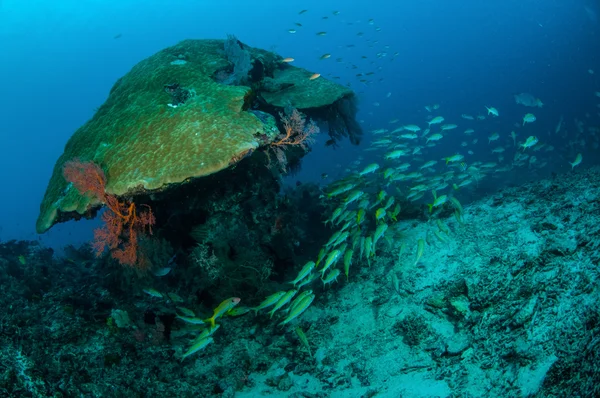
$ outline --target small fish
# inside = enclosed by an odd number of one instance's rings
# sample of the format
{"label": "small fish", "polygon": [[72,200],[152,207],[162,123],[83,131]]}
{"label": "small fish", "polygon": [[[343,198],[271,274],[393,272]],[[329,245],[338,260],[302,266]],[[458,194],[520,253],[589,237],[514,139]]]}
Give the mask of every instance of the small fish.
{"label": "small fish", "polygon": [[523,118],[523,126],[527,123],[531,123],[535,121],[536,121],[536,119],[535,115],[531,114],[532,113],[527,113]]}
{"label": "small fish", "polygon": [[147,288],[149,289],[143,289],[143,292],[153,297],[159,298],[163,298],[163,294],[158,291],[152,288]]}
{"label": "small fish", "polygon": [[239,306],[229,310],[226,314],[226,315],[235,317],[244,315],[250,312],[251,308],[244,306]]}
{"label": "small fish", "polygon": [[443,138],[443,135],[439,134],[433,134],[427,138],[426,143],[428,143],[430,141],[437,141]]}
{"label": "small fish", "polygon": [[192,343],[192,345],[196,344],[198,342],[211,336],[218,330],[219,330],[220,326],[218,323],[214,328],[206,328],[196,337]]}
{"label": "small fish", "polygon": [[316,265],[314,261],[308,261],[300,271],[296,278],[292,281],[288,283],[290,283],[295,286],[295,285],[303,279],[312,272]]}
{"label": "small fish", "polygon": [[421,129],[419,126],[412,124],[408,125],[404,125],[403,128],[405,130],[415,133],[421,130]]}
{"label": "small fish", "polygon": [[356,191],[352,191],[345,200],[343,205],[347,205],[356,201],[362,197],[364,193],[365,192],[358,190],[354,190]]}
{"label": "small fish", "polygon": [[375,218],[377,222],[378,221],[384,218],[385,218],[386,214],[386,210],[382,208],[378,208],[375,214]]}
{"label": "small fish", "polygon": [[373,163],[365,167],[365,169],[358,174],[361,176],[363,176],[367,174],[372,173],[379,169],[380,167],[377,163]]}
{"label": "small fish", "polygon": [[373,241],[371,236],[369,236],[365,238],[364,245],[364,254],[367,259],[368,264],[370,267],[370,258],[372,257],[372,253]]}
{"label": "small fish", "polygon": [[400,204],[396,204],[396,205],[390,214],[390,218],[394,221],[397,221],[397,217],[401,210],[401,208]]}
{"label": "small fish", "polygon": [[205,325],[206,323],[203,319],[193,316],[194,317],[176,315],[176,318],[181,320],[187,323],[198,325]]}
{"label": "small fish", "polygon": [[529,136],[525,142],[526,143],[521,144],[521,146],[523,149],[524,150],[531,147],[535,146],[538,142],[538,141],[537,137],[533,136]]}
{"label": "small fish", "polygon": [[388,210],[395,202],[395,198],[392,196],[390,196],[387,201],[383,208],[383,209]]}
{"label": "small fish", "polygon": [[466,179],[464,180],[459,184],[458,185],[459,188],[462,187],[469,185],[474,182],[473,181],[472,179]]}
{"label": "small fish", "polygon": [[404,134],[400,135],[401,138],[408,139],[412,139],[410,140],[418,138],[417,134]]}
{"label": "small fish", "polygon": [[315,266],[318,266],[323,259],[325,258],[325,254],[327,254],[326,249],[326,247],[322,247],[318,254],[316,264]]}
{"label": "small fish", "polygon": [[308,352],[309,352],[309,356],[312,360],[312,353],[310,349],[310,345],[306,336],[302,329],[299,326],[295,328],[295,330],[302,344],[306,347]]}
{"label": "small fish", "polygon": [[436,116],[438,117],[435,117],[429,121],[427,122],[430,127],[433,124],[439,124],[443,122],[445,120],[444,117],[440,116]]}
{"label": "small fish", "polygon": [[287,291],[276,303],[273,309],[269,312],[270,316],[270,318],[272,318],[275,312],[279,309],[287,304],[295,296],[298,291],[296,289],[292,289],[292,290]]}
{"label": "small fish", "polygon": [[294,34],[297,32],[295,29],[292,29],[288,30],[289,33]]}
{"label": "small fish", "polygon": [[177,294],[172,292],[168,292],[170,293],[167,293],[167,297],[172,300],[172,301],[176,303],[180,303],[184,302],[183,298],[182,298]]}
{"label": "small fish", "polygon": [[421,169],[427,168],[431,167],[437,163],[438,162],[434,160],[430,160],[432,161],[429,161],[424,164],[419,168]]}
{"label": "small fish", "polygon": [[408,154],[406,150],[400,149],[399,150],[395,150],[386,154],[385,157],[386,160],[395,159],[397,159],[403,156],[407,156]]}
{"label": "small fish", "polygon": [[301,10],[298,14],[300,15],[305,13],[309,10],[306,9]]}
{"label": "small fish", "polygon": [[428,204],[430,214],[432,212],[433,208],[438,207],[442,205],[447,202],[448,197],[446,195],[442,195],[438,197],[437,197],[432,204]]}
{"label": "small fish", "polygon": [[327,59],[331,57],[331,54],[327,53],[325,54],[324,54],[318,59],[322,60]]}
{"label": "small fish", "polygon": [[288,323],[302,314],[310,305],[314,300],[316,296],[313,294],[309,294],[302,299],[298,304],[290,308],[289,315],[278,325],[284,325]]}
{"label": "small fish", "polygon": [[445,158],[446,164],[447,165],[449,164],[447,163],[459,162],[463,160],[464,160],[464,156],[459,154],[455,154],[455,155],[448,157]]}
{"label": "small fish", "polygon": [[449,130],[456,129],[458,126],[455,124],[444,124],[446,125],[442,125],[440,129],[443,131],[447,131]]}
{"label": "small fish", "polygon": [[171,267],[165,267],[155,270],[152,271],[153,274],[158,277],[167,276],[165,275],[169,274],[172,269]]}
{"label": "small fish", "polygon": [[359,225],[364,221],[366,212],[365,209],[361,209],[363,208],[359,209],[357,213],[357,217],[356,221],[357,225]]}
{"label": "small fish", "polygon": [[289,313],[304,299],[304,298],[313,293],[313,291],[309,289],[309,290],[302,291],[300,294],[298,294],[291,303],[289,307],[282,312]]}
{"label": "small fish", "polygon": [[443,232],[447,235],[450,233],[449,228],[439,219],[437,219],[436,222],[439,230]]}
{"label": "small fish", "polygon": [[184,316],[191,317],[195,317],[195,312],[185,307],[183,307],[177,306],[176,309],[180,311],[180,312],[184,314]]}
{"label": "small fish", "polygon": [[330,269],[331,265],[335,264],[339,258],[341,254],[341,250],[336,249],[329,253],[329,254],[326,259],[322,269],[320,270],[323,276],[325,272],[329,267]]}
{"label": "small fish", "polygon": [[193,354],[194,354],[206,348],[206,346],[207,346],[214,341],[212,337],[208,337],[206,338],[201,340],[189,348],[181,358],[182,361],[186,358]]}
{"label": "small fish", "polygon": [[388,225],[384,223],[378,225],[374,233],[372,240],[372,249],[373,255],[375,252],[375,248],[378,241],[381,237],[383,237],[388,228]]}
{"label": "small fish", "polygon": [[297,289],[301,289],[303,286],[308,285],[314,281],[318,278],[318,274],[312,274],[307,278],[300,282],[296,287]]}
{"label": "small fish", "polygon": [[318,73],[315,73],[313,74],[309,77],[309,80],[314,80],[320,77],[322,75]]}
{"label": "small fish", "polygon": [[320,36],[324,36],[328,33],[324,31],[320,31],[322,32],[317,32],[317,35]]}
{"label": "small fish", "polygon": [[494,107],[486,107],[488,106],[484,107],[488,110],[488,115],[492,114],[491,115],[498,118],[499,114],[498,110]]}
{"label": "small fish", "polygon": [[490,142],[495,141],[499,139],[499,135],[498,133],[494,133],[488,137],[488,143],[492,143]]}
{"label": "small fish", "polygon": [[572,167],[572,169],[580,164],[581,164],[582,160],[582,154],[580,153],[578,153],[574,161],[575,162],[570,163]]}
{"label": "small fish", "polygon": [[[349,183],[344,185],[336,187],[334,190],[327,194],[327,197],[331,197],[339,195],[348,191],[354,188],[357,185],[354,183]],[[342,210],[344,209],[340,209],[340,213]]]}
{"label": "small fish", "polygon": [[323,284],[326,285],[335,281],[336,281],[340,273],[340,270],[336,268],[336,269],[331,270],[327,275],[328,276],[323,277],[322,280]]}
{"label": "small fish", "polygon": [[237,297],[233,297],[228,299],[227,299],[220,303],[218,307],[214,309],[212,317],[205,319],[205,322],[210,322],[211,328],[215,328],[215,320],[232,309],[240,303],[241,299]]}
{"label": "small fish", "polygon": [[191,355],[199,351],[203,350],[207,346],[214,341],[212,337],[209,337],[202,339],[190,347],[187,352],[182,355],[182,360]]}
{"label": "small fish", "polygon": [[414,265],[415,266],[417,265],[422,256],[424,252],[424,249],[425,243],[423,239],[419,239],[418,241],[417,248],[416,259]]}
{"label": "small fish", "polygon": [[294,61],[296,59],[289,57],[285,58],[280,61],[283,63],[290,63]]}
{"label": "small fish", "polygon": [[348,281],[349,272],[349,269],[352,262],[353,252],[353,250],[352,249],[348,249],[345,253],[343,261],[344,263],[344,269],[345,275]]}

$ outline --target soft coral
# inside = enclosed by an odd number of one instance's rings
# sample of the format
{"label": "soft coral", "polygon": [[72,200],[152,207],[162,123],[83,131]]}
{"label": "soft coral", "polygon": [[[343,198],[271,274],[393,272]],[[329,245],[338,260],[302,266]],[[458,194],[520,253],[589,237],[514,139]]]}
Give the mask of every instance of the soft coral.
{"label": "soft coral", "polygon": [[134,203],[126,201],[120,202],[117,197],[106,192],[106,177],[102,169],[97,164],[76,159],[65,163],[63,167],[63,175],[82,195],[91,194],[107,206],[107,210],[103,213],[102,218],[104,225],[94,231],[94,241],[93,246],[99,257],[107,247],[110,250],[112,257],[124,265],[139,268],[145,268],[147,264],[138,254],[138,233],[152,233],[152,226],[156,222],[150,206],[146,206],[147,210],[138,213]]}

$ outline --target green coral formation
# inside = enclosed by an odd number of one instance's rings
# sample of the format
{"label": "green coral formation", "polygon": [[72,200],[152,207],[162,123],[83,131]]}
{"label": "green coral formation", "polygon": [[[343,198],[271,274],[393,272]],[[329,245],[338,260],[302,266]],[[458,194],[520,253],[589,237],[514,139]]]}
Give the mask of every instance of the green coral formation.
{"label": "green coral formation", "polygon": [[275,70],[272,78],[265,78],[265,86],[262,96],[269,104],[279,107],[291,106],[302,110],[312,108],[327,106],[346,97],[353,95],[353,91],[348,88],[325,79],[319,78],[310,81],[311,73],[303,69],[291,66],[285,68]]}
{"label": "green coral formation", "polygon": [[[277,54],[246,46],[231,36],[228,40],[187,40],[161,51],[137,64],[114,85],[108,98],[92,118],[75,132],[55,166],[37,219],[37,232],[42,233],[58,222],[89,215],[99,204],[93,198],[82,196],[66,183],[61,172],[64,163],[75,158],[94,162],[102,167],[107,177],[107,193],[117,195],[133,195],[162,190],[170,186],[215,173],[234,165],[260,147],[267,147],[280,133],[276,119],[284,108],[291,106],[299,108],[335,106],[337,100],[348,101],[353,95],[350,90],[324,79],[308,80],[306,71],[283,64]],[[249,71],[241,86],[227,84],[239,70]],[[360,134],[359,129],[341,135]],[[339,124],[334,132],[339,136]]]}

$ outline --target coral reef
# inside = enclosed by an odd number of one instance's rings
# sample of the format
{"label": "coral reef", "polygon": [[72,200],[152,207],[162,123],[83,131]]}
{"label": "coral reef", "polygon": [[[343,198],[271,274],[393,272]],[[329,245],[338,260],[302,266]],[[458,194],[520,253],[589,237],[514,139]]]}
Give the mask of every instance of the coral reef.
{"label": "coral reef", "polygon": [[[107,257],[96,259],[90,249],[70,249],[62,259],[33,242],[8,242],[0,244],[0,305],[3,309],[0,327],[0,396],[188,396],[255,397],[261,395],[299,397],[381,396],[386,397],[475,396],[598,396],[600,383],[598,290],[600,251],[600,169],[590,169],[506,189],[464,207],[460,221],[450,214],[441,216],[441,223],[405,217],[392,226],[401,238],[380,242],[370,266],[356,258],[349,279],[325,286],[319,282],[311,286],[318,297],[302,317],[291,325],[277,326],[281,317],[262,313],[223,317],[215,342],[197,355],[178,362],[198,328],[177,318],[178,307],[186,307],[206,318],[226,294],[239,294],[246,305],[257,305],[266,294],[283,288],[295,273],[280,263],[291,256],[296,264],[312,257],[327,238],[327,233],[316,234],[318,189],[302,185],[281,194],[249,179],[248,170],[262,173],[266,168],[249,166],[227,170],[230,185],[246,181],[249,187],[226,199],[215,192],[216,176],[209,176],[200,184],[186,184],[187,189],[205,192],[184,204],[205,210],[203,223],[177,216],[169,209],[163,211],[171,217],[159,238],[163,244],[152,257],[166,263],[175,251],[176,259],[169,274],[136,276]],[[173,249],[167,239],[170,229],[181,232],[187,226],[188,245]],[[203,273],[204,261],[218,261],[226,272],[212,281]],[[422,258],[415,260],[418,239],[425,242]],[[226,282],[228,278],[252,278],[251,282]],[[277,224],[271,213],[276,209],[282,221]],[[267,206],[261,214],[252,200]],[[261,275],[267,275],[259,292]]]}
{"label": "coral reef", "polygon": [[[192,179],[208,176],[238,164],[244,158],[253,156],[255,150],[269,145],[281,132],[278,125],[278,116],[288,105],[303,110],[301,106],[312,106],[310,117],[320,117],[330,109],[342,109],[338,102],[352,101],[354,95],[349,89],[324,79],[308,80],[305,71],[280,62],[282,58],[273,53],[250,47],[231,37],[226,40],[187,40],[161,51],[137,64],[114,85],[107,100],[90,120],[77,130],[68,142],[62,155],[57,161],[41,206],[36,228],[40,234],[56,223],[81,216],[92,217],[100,202],[82,195],[63,178],[62,171],[64,163],[77,158],[84,162],[92,161],[101,167],[106,175],[106,193],[118,196],[134,196],[173,188]],[[264,81],[292,69],[300,75],[284,87],[275,88]],[[294,105],[282,98],[292,98],[297,90],[310,91],[316,103]],[[343,120],[354,119],[356,108],[349,111],[343,114]],[[358,134],[359,130],[335,130],[335,134]],[[278,101],[272,100],[273,93],[279,93]]]}

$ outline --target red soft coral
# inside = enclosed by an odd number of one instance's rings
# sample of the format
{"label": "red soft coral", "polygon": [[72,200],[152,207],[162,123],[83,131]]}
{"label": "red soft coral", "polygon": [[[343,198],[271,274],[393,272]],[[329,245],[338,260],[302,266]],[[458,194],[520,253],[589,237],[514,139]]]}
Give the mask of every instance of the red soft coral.
{"label": "red soft coral", "polygon": [[94,240],[93,247],[99,257],[107,248],[111,253],[112,257],[122,264],[137,268],[146,268],[148,263],[144,257],[139,255],[138,238],[138,233],[147,233],[152,234],[152,227],[155,223],[155,219],[150,207],[146,206],[147,210],[138,213],[134,203],[126,201],[120,203],[116,196],[106,193],[106,177],[101,168],[93,162],[83,162],[77,159],[65,163],[63,167],[63,174],[66,180],[72,183],[82,195],[91,194],[108,207],[101,217],[105,224],[94,231]]}

